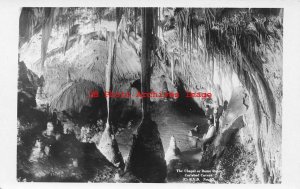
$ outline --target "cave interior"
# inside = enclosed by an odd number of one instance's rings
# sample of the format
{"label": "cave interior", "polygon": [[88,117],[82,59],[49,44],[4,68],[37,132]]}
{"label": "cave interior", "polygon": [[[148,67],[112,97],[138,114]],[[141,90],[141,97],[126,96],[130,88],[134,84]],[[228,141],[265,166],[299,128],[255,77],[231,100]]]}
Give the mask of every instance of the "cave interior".
{"label": "cave interior", "polygon": [[[281,183],[282,73],[283,9],[273,8],[183,8],[153,7],[149,8],[133,7],[71,7],[32,8],[28,7],[21,10],[19,22],[18,87],[18,122],[17,181],[58,182],[194,182],[219,183]],[[209,119],[216,128],[214,135],[207,143],[200,143],[210,128]],[[192,176],[193,170],[203,171],[197,176]],[[205,171],[211,171],[209,175],[205,175]]]}

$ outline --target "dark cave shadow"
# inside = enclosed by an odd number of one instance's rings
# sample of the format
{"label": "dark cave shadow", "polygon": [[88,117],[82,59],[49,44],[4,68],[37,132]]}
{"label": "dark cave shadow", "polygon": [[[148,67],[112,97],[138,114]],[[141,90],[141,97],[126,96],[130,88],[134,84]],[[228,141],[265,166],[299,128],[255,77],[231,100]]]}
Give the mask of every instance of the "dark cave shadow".
{"label": "dark cave shadow", "polygon": [[184,85],[183,81],[179,78],[178,77],[177,88],[177,92],[179,93],[179,97],[176,102],[175,105],[175,107],[179,112],[189,114],[189,113],[196,114],[201,116],[205,116],[205,114],[204,112],[199,106],[193,99],[194,98],[187,98],[187,93],[184,87]]}

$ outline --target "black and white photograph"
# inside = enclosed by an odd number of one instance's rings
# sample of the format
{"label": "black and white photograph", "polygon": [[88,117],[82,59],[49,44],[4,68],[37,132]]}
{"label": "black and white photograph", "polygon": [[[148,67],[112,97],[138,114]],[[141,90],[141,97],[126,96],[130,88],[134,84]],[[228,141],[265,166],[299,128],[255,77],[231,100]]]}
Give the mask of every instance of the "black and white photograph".
{"label": "black and white photograph", "polygon": [[202,7],[21,7],[19,19],[17,97],[17,166],[16,178],[18,182],[70,182],[121,183],[199,183],[222,184],[278,184],[282,183],[282,148],[283,46],[284,16],[286,11],[282,8],[224,7],[216,8]]}
{"label": "black and white photograph", "polygon": [[116,189],[154,188],[159,189],[248,189],[252,188],[259,189],[298,189],[300,185],[299,173],[300,167],[299,106],[300,82],[300,0],[151,0],[84,0],[51,0],[47,1],[31,0],[2,0],[0,6],[0,189],[68,189],[97,189],[101,188]]}

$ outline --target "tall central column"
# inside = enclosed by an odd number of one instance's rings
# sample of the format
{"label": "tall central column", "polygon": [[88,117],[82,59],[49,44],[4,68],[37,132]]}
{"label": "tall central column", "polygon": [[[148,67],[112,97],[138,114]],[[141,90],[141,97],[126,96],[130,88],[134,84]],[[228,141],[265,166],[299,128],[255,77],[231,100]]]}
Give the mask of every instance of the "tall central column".
{"label": "tall central column", "polygon": [[[152,8],[144,8],[142,12],[143,31],[142,32],[142,56],[141,60],[142,76],[141,80],[142,84],[141,91],[143,93],[149,93],[150,91],[150,79],[151,75],[150,71],[151,59],[151,55],[153,39],[153,12]],[[142,99],[142,103],[143,119],[150,119],[150,115],[149,108],[150,98],[147,97]]]}
{"label": "tall central column", "polygon": [[[166,162],[164,158],[165,154],[160,136],[157,125],[155,122],[151,120],[149,102],[150,104],[150,98],[143,98],[142,103],[143,119],[136,132],[133,136],[133,141],[132,145],[126,165],[125,172],[128,172],[139,178],[143,182],[165,182],[167,171]],[[151,56],[151,51],[153,47],[153,29],[154,15],[153,17],[154,8],[143,8],[142,15],[143,19],[142,54],[141,65],[142,63],[142,92],[150,92],[150,80],[151,74],[150,70]]]}

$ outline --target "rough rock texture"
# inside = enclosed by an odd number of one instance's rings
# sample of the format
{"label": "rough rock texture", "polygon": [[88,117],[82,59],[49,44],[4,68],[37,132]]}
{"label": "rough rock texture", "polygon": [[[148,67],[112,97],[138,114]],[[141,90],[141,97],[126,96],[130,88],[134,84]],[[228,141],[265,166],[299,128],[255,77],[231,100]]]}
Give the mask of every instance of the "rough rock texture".
{"label": "rough rock texture", "polygon": [[[269,16],[257,14],[255,11],[252,15],[255,19],[247,23],[247,13],[240,10],[241,14],[233,13],[226,18],[230,20],[228,23],[214,24],[214,26],[204,27],[199,26],[197,30],[199,38],[197,46],[187,40],[181,45],[181,37],[180,30],[171,30],[164,33],[167,45],[168,59],[174,67],[163,64],[168,73],[169,79],[175,74],[175,80],[181,80],[184,84],[185,91],[198,91],[211,92],[213,95],[213,100],[215,104],[223,105],[225,100],[230,101],[233,97],[233,93],[237,87],[242,87],[245,91],[243,100],[238,102],[248,110],[242,114],[246,129],[241,129],[242,136],[241,141],[246,146],[250,146],[246,141],[250,138],[251,143],[255,145],[257,160],[257,172],[261,182],[281,183],[281,131],[282,125],[281,121],[282,113],[281,107],[282,91],[282,12]],[[234,114],[240,110],[235,108],[228,111],[228,115],[230,120],[239,116]],[[193,99],[203,108],[206,103],[199,98]],[[240,26],[234,29],[234,24]],[[231,33],[232,29],[236,32]],[[187,29],[183,27],[184,32]]]}
{"label": "rough rock texture", "polygon": [[[189,91],[212,92],[215,104],[222,105],[226,101],[232,101],[236,90],[241,87],[244,91],[242,99],[236,102],[240,104],[227,111],[221,121],[221,126],[224,130],[221,136],[227,136],[226,134],[232,127],[240,129],[235,129],[238,140],[245,149],[251,149],[254,145],[257,164],[256,173],[260,176],[260,182],[281,183],[281,167],[282,109],[281,105],[282,97],[282,22],[283,18],[282,9],[271,14],[261,14],[260,9],[252,9],[251,17],[249,17],[249,9],[217,9],[211,13],[216,19],[214,24],[207,26],[203,26],[205,13],[205,9],[200,9],[196,12],[199,18],[195,32],[198,39],[196,44],[191,44],[189,36],[190,28],[179,24],[177,28],[164,32],[160,36],[161,53],[164,58],[154,65],[151,86],[153,91],[162,91],[161,75],[165,75],[169,91],[176,91],[176,86],[181,83],[184,90]],[[70,38],[65,54],[62,53],[64,48],[61,44],[65,44],[65,40],[59,31],[67,32],[63,30],[53,29],[49,42],[45,63],[46,72],[44,76],[46,81],[45,91],[51,98],[67,81],[66,73],[69,69],[73,79],[87,78],[101,85],[104,81],[104,70],[107,48],[104,36],[92,30],[92,24],[81,23],[85,26],[80,28],[77,36]],[[136,40],[132,37],[127,36],[128,40],[123,39],[118,45],[117,60],[115,70],[115,90],[125,91],[130,87],[130,83],[139,78],[140,72],[140,62],[137,54],[141,39]],[[20,50],[20,59],[25,61],[26,65],[40,75],[39,66],[40,60],[41,32],[31,37],[32,43],[24,44]],[[138,133],[135,139],[137,143],[134,148],[144,152],[144,146],[139,143],[150,138]],[[235,127],[234,120],[243,118],[244,127]],[[197,97],[193,100],[201,107],[205,106],[206,102]],[[189,19],[188,10],[182,8],[183,18]],[[142,168],[145,162],[135,161],[132,157],[131,161]],[[145,175],[149,173],[143,169],[137,168],[133,172],[140,172]],[[106,31],[116,26],[108,24]],[[243,115],[237,114],[243,107]],[[97,27],[97,32],[105,29]],[[145,176],[142,180],[149,182]],[[186,36],[182,43],[182,35]],[[149,158],[146,155],[139,158]],[[224,22],[217,23],[223,18]],[[129,61],[122,62],[123,58]],[[149,147],[150,152],[153,147]]]}
{"label": "rough rock texture", "polygon": [[175,159],[179,159],[180,158],[180,154],[181,154],[180,150],[177,146],[176,141],[173,135],[170,140],[169,148],[168,149],[165,155],[165,158],[167,165],[169,164],[171,160]]}
{"label": "rough rock texture", "polygon": [[17,169],[17,176],[19,181],[33,181],[42,182],[40,181],[67,182],[89,181],[96,182],[114,182],[114,177],[117,172],[117,170],[99,151],[94,143],[80,143],[74,134],[59,134],[59,138],[55,135],[49,136],[45,136],[41,133],[45,129],[47,117],[46,113],[28,106],[25,111],[18,112],[18,139],[17,154],[18,158]]}
{"label": "rough rock texture", "polygon": [[[97,111],[101,111],[104,113],[106,110],[106,100],[103,96],[103,89],[95,83],[91,81],[83,80],[79,80],[81,81],[76,81],[68,83],[51,99],[50,108],[52,111],[55,109],[58,111],[64,111],[80,113],[86,109],[90,108],[89,112],[90,111],[94,113],[97,113]],[[92,97],[93,93],[95,93],[99,95],[97,96]]]}
{"label": "rough rock texture", "polygon": [[131,149],[126,165],[125,171],[131,173],[137,177],[143,182],[157,183],[164,182],[167,175],[167,169],[165,159],[165,154],[157,127],[156,123],[150,120],[144,120],[140,126],[138,127],[137,134],[133,136],[133,141]]}
{"label": "rough rock texture", "polygon": [[113,164],[117,167],[123,169],[125,164],[124,165],[124,161],[120,151],[119,150],[117,142],[114,136],[111,131],[111,126],[108,124],[106,124],[106,127],[102,135],[99,143],[97,147],[104,156]]}
{"label": "rough rock texture", "polygon": [[40,79],[36,74],[26,67],[25,63],[22,61],[20,62],[18,62],[19,71],[17,72],[19,73],[18,76],[18,107],[21,109],[23,107],[29,106],[34,107],[36,104],[35,100],[36,94],[38,87],[40,84]]}

